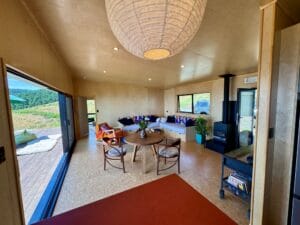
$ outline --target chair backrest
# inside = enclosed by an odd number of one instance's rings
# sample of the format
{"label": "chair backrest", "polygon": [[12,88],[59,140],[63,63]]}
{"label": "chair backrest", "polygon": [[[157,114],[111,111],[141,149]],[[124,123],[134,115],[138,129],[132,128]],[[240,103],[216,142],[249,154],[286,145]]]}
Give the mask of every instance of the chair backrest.
{"label": "chair backrest", "polygon": [[112,147],[111,146],[119,145],[119,143],[118,139],[114,138],[112,138],[104,137],[103,140],[103,145],[108,146]]}
{"label": "chair backrest", "polygon": [[181,139],[180,138],[172,139],[167,138],[166,141],[166,146],[171,147],[179,147],[180,148],[181,143]]}
{"label": "chair backrest", "polygon": [[116,138],[112,138],[104,137],[103,140],[102,145],[103,143],[103,150],[105,155],[108,154],[108,153],[110,149],[114,149],[114,151],[117,151],[121,156],[123,153],[123,146],[121,141],[119,140],[121,139]]}
{"label": "chair backrest", "polygon": [[114,129],[110,126],[105,122],[106,123],[97,124],[95,127],[96,139],[99,140],[103,139],[103,138],[106,134],[105,130],[106,131],[109,131]]}

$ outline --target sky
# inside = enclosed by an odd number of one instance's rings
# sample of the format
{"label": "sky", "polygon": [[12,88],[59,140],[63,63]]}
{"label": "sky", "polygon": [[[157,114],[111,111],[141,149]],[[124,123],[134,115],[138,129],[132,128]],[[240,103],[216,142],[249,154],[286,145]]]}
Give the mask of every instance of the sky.
{"label": "sky", "polygon": [[26,80],[13,74],[9,72],[7,72],[8,76],[8,83],[9,89],[19,89],[32,90],[36,90],[41,89],[43,88],[39,85],[35,84],[32,82]]}

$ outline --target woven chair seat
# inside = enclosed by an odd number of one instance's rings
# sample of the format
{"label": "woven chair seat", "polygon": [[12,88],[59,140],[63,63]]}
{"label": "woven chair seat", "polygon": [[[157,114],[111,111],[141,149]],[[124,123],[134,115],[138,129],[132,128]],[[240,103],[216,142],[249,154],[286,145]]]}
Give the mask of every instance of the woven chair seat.
{"label": "woven chair seat", "polygon": [[166,158],[171,158],[176,157],[180,154],[179,153],[177,148],[168,147],[170,148],[164,148],[159,150],[159,155]]}
{"label": "woven chair seat", "polygon": [[123,153],[123,155],[126,155],[126,151],[127,152],[125,148],[124,147],[122,152],[122,150],[121,147],[113,147],[115,148],[111,148],[107,153],[108,156],[113,157],[120,157],[122,154]]}

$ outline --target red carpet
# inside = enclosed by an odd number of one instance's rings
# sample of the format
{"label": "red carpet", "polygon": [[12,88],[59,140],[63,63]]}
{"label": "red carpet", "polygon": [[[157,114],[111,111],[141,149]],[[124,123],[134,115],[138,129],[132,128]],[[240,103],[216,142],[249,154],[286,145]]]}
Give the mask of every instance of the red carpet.
{"label": "red carpet", "polygon": [[35,225],[236,225],[236,223],[195,190],[177,175],[171,175],[161,179],[145,184],[129,190],[87,205],[70,211],[38,223]]}

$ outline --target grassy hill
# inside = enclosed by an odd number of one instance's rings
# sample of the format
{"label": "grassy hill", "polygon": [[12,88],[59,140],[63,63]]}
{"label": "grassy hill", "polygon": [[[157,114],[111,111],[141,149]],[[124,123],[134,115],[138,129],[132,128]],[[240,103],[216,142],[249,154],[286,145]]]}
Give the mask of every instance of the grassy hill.
{"label": "grassy hill", "polygon": [[21,109],[12,110],[12,114],[14,127],[14,130],[30,129],[49,128],[59,127],[60,126],[60,122],[59,107],[58,102],[52,102],[54,103],[45,104],[37,106]]}
{"label": "grassy hill", "polygon": [[9,91],[10,95],[13,95],[23,99],[27,101],[26,102],[22,104],[13,104],[11,105],[14,110],[37,106],[55,102],[59,101],[58,100],[58,93],[54,91],[47,89],[30,90],[20,89],[10,89]]}

